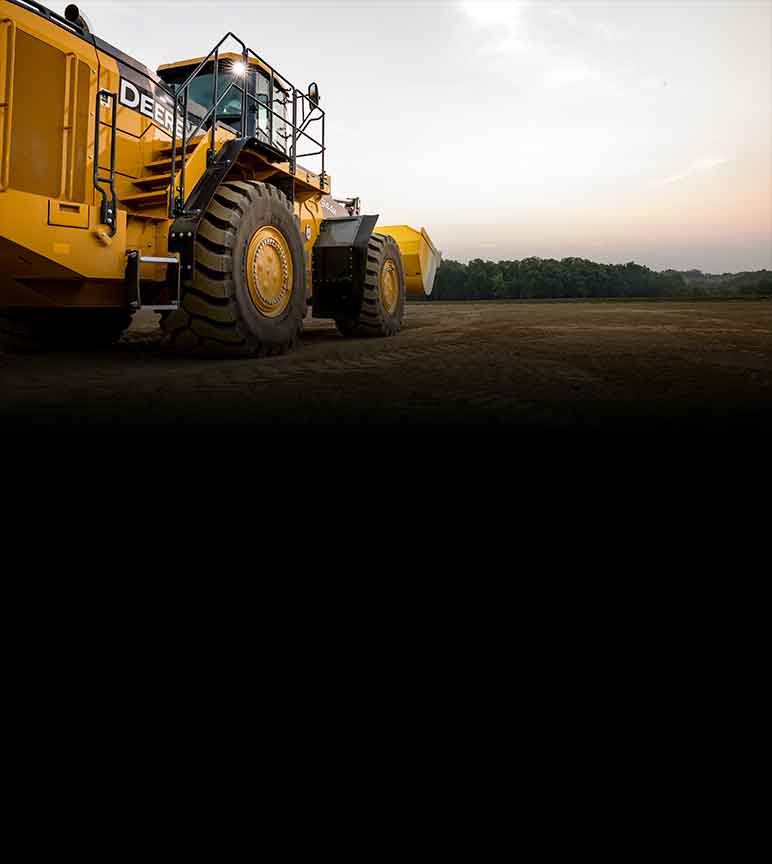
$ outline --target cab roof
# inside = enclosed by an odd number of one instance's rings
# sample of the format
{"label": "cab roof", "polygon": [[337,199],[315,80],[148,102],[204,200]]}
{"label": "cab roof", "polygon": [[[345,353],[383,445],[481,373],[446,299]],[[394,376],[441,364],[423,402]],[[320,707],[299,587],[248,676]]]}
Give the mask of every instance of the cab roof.
{"label": "cab roof", "polygon": [[[188,68],[193,69],[203,62],[207,58],[201,57],[177,61],[159,66],[156,71],[159,76],[163,77],[163,72]],[[248,65],[260,68],[268,74],[273,74],[274,78],[278,78],[282,82],[286,84],[286,80],[274,70],[265,63],[254,56],[248,56]],[[231,52],[218,54],[218,61],[227,61],[233,63],[240,62],[244,63],[244,58],[242,54]],[[213,56],[208,62],[213,62]]]}

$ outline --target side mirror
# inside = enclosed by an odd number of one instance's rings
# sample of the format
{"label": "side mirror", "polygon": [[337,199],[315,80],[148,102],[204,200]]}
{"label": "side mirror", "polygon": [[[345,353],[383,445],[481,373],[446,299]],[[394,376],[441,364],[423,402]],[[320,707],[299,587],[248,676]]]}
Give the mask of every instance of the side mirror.
{"label": "side mirror", "polygon": [[314,81],[308,86],[308,98],[315,106],[320,101],[318,86]]}

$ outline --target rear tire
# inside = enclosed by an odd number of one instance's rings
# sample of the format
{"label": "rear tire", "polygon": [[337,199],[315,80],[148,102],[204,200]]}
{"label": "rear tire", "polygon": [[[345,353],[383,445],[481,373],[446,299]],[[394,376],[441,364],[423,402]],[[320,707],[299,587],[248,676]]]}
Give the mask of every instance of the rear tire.
{"label": "rear tire", "polygon": [[271,185],[250,181],[229,181],[219,186],[201,221],[196,238],[194,280],[184,288],[181,308],[173,312],[160,323],[174,348],[186,352],[202,352],[260,356],[284,353],[295,346],[306,310],[306,278],[304,245],[292,207],[284,194]]}
{"label": "rear tire", "polygon": [[361,307],[357,316],[353,318],[335,320],[339,331],[345,337],[358,336],[384,337],[395,335],[401,329],[404,313],[406,291],[403,264],[398,244],[391,236],[374,233],[368,242],[366,270]]}

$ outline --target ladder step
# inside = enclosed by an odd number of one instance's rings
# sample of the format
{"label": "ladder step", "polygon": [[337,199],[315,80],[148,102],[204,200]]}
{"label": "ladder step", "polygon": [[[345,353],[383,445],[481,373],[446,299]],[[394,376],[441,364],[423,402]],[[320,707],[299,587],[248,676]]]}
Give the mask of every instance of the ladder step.
{"label": "ladder step", "polygon": [[152,312],[169,311],[173,311],[179,309],[179,305],[177,303],[165,304],[155,304],[151,305],[145,304],[141,304],[137,301],[130,301],[129,305],[132,311],[137,311],[140,309],[147,310]]}
{"label": "ladder step", "polygon": [[[187,147],[188,152],[196,148],[205,135],[200,135],[189,141]],[[167,155],[170,157],[172,153],[172,144],[170,143],[162,148],[159,155]],[[177,144],[177,152],[181,154],[182,146],[182,141],[178,139]]]}
{"label": "ladder step", "polygon": [[171,181],[171,174],[168,173],[139,178],[133,181],[136,186],[146,189],[168,187]]}
{"label": "ladder step", "polygon": [[147,263],[160,264],[164,263],[169,264],[175,264],[179,265],[179,258],[171,257],[140,256],[139,261],[142,263]]}
{"label": "ladder step", "polygon": [[[168,172],[171,166],[171,154],[168,158],[160,159],[145,164],[144,168],[153,171],[163,169]],[[179,153],[176,160],[178,168],[180,167],[182,162],[181,156]]]}
{"label": "ladder step", "polygon": [[136,219],[148,221],[156,221],[160,222],[164,221],[168,221],[168,215],[163,215],[163,216],[153,213],[133,211],[127,213],[128,219]]}
{"label": "ladder step", "polygon": [[120,199],[121,203],[128,206],[138,208],[149,206],[156,206],[165,203],[168,197],[166,188],[136,195],[125,196]]}

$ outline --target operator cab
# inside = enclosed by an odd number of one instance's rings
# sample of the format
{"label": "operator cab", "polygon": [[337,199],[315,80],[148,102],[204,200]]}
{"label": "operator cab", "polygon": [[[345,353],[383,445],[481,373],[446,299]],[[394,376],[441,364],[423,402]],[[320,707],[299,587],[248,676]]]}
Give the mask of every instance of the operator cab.
{"label": "operator cab", "polygon": [[[188,112],[194,125],[204,117],[217,100],[221,100],[216,113],[217,121],[227,126],[240,137],[252,137],[284,154],[289,153],[292,136],[287,123],[287,107],[292,104],[290,87],[252,56],[246,64],[241,54],[223,54],[218,58],[216,70],[214,60],[209,60],[190,83],[188,90]],[[162,81],[178,90],[201,63],[201,58],[160,66],[156,72]],[[242,129],[242,87],[247,93],[246,129]],[[203,128],[208,128],[212,121],[208,121]],[[217,94],[215,98],[215,71]]]}

